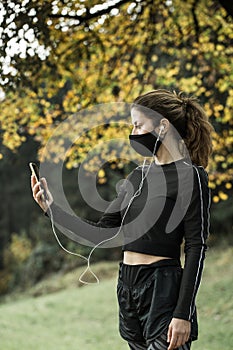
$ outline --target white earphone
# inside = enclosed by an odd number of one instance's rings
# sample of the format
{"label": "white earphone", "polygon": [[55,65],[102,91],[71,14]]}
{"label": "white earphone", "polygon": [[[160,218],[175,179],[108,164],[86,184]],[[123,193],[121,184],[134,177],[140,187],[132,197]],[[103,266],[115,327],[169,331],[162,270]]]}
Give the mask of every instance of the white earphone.
{"label": "white earphone", "polygon": [[162,126],[161,124],[160,129],[162,132],[165,128],[165,126],[163,125]]}

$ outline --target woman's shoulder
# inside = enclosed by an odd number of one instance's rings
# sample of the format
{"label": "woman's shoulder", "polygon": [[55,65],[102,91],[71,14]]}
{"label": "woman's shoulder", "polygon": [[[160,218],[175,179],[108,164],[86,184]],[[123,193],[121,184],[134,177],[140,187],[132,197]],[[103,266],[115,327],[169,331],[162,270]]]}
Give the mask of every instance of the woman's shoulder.
{"label": "woman's shoulder", "polygon": [[184,159],[181,163],[180,161],[179,167],[184,174],[187,173],[191,173],[196,177],[200,176],[201,177],[208,178],[208,173],[205,168],[201,165],[195,163],[190,160],[188,160]]}
{"label": "woman's shoulder", "polygon": [[198,165],[194,163],[193,162],[192,166],[194,174],[194,178],[195,177],[201,181],[207,181],[208,183],[208,173],[204,167],[200,165]]}
{"label": "woman's shoulder", "polygon": [[203,166],[192,163],[191,165],[191,169],[192,171],[190,175],[191,176],[187,176],[187,179],[189,179],[189,184],[186,181],[186,187],[184,183],[183,186],[184,184],[183,188],[187,190],[187,187],[189,186],[190,183],[190,191],[192,188],[192,193],[193,191],[197,193],[199,193],[200,192],[208,194],[209,189],[209,185],[208,182],[209,182],[208,178],[208,174],[206,170]]}
{"label": "woman's shoulder", "polygon": [[208,191],[208,174],[204,167],[195,163],[190,161],[191,162],[183,162],[178,168],[177,175],[178,173],[178,184],[177,182],[179,195],[186,198],[187,196],[191,197],[192,193],[198,193],[201,191],[207,193]]}

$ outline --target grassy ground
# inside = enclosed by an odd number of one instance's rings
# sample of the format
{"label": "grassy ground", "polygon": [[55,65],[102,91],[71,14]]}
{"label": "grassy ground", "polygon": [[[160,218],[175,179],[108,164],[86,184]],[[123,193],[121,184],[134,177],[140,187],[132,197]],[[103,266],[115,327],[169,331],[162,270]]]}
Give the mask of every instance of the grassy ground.
{"label": "grassy ground", "polygon": [[[128,348],[126,343],[122,340],[118,334],[117,305],[115,289],[118,263],[97,264],[94,268],[101,280],[100,284],[79,287],[77,282],[80,271],[75,271],[65,276],[56,275],[45,281],[25,294],[6,300],[0,306],[0,350],[77,350],[81,349],[90,350],[123,350]],[[197,301],[199,312],[199,340],[193,343],[192,350],[233,350],[233,329],[232,325],[233,315],[233,301],[232,297],[233,283],[233,247],[225,249],[209,249],[204,273]]]}
{"label": "grassy ground", "polygon": [[233,318],[233,266],[233,247],[222,250],[217,250],[209,251],[206,261],[206,267],[204,271],[203,278],[197,301],[199,312],[199,329],[199,341],[193,343],[193,350],[233,350],[233,326],[232,322]]}

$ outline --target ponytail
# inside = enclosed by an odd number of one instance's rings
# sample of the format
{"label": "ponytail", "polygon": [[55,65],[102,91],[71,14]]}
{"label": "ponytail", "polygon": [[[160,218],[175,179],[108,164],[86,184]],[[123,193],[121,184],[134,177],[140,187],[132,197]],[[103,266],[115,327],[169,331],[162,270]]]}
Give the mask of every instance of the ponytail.
{"label": "ponytail", "polygon": [[[208,118],[204,110],[198,102],[196,98],[192,97],[185,97],[182,92],[177,93],[162,89],[154,90],[140,96],[135,99],[132,105],[133,108],[145,107],[153,111],[160,113],[162,117],[168,119],[178,132],[182,139],[180,140],[179,145],[185,145],[191,159],[191,161],[197,165],[200,165],[206,168],[208,164],[209,158],[212,152],[212,139],[211,134],[214,129],[208,120]],[[148,118],[151,117],[149,112]]]}
{"label": "ponytail", "polygon": [[214,130],[212,125],[209,123],[208,118],[204,110],[200,105],[195,98],[191,97],[189,98],[181,97],[185,106],[186,111],[185,115],[186,121],[186,134],[183,139],[186,146],[189,152],[190,158],[194,164],[201,165],[205,168],[207,167],[210,155],[212,154],[212,141],[211,132]]}

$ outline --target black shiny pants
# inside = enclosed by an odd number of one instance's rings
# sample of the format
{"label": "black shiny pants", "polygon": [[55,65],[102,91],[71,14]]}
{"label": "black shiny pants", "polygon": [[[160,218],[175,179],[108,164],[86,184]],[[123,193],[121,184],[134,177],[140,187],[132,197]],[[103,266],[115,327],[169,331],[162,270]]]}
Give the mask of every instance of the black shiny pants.
{"label": "black shiny pants", "polygon": [[[121,263],[117,288],[117,292],[119,307],[119,330],[122,338],[126,340],[132,350],[167,350],[168,344],[166,341],[167,330],[173,316],[173,312],[176,306],[179,293],[180,283],[182,275],[182,269],[179,262],[174,259],[165,259],[152,264],[129,265]],[[195,339],[198,331],[191,326],[191,339]],[[190,342],[177,350],[190,350]]]}
{"label": "black shiny pants", "polygon": [[[137,343],[129,342],[128,344],[130,349],[133,350],[167,350],[168,346],[168,344],[166,340],[166,335],[165,333],[161,335],[157,338],[157,339],[148,346],[147,347],[146,343]],[[179,350],[190,350],[191,348],[191,342],[189,342],[178,348],[176,349]]]}

